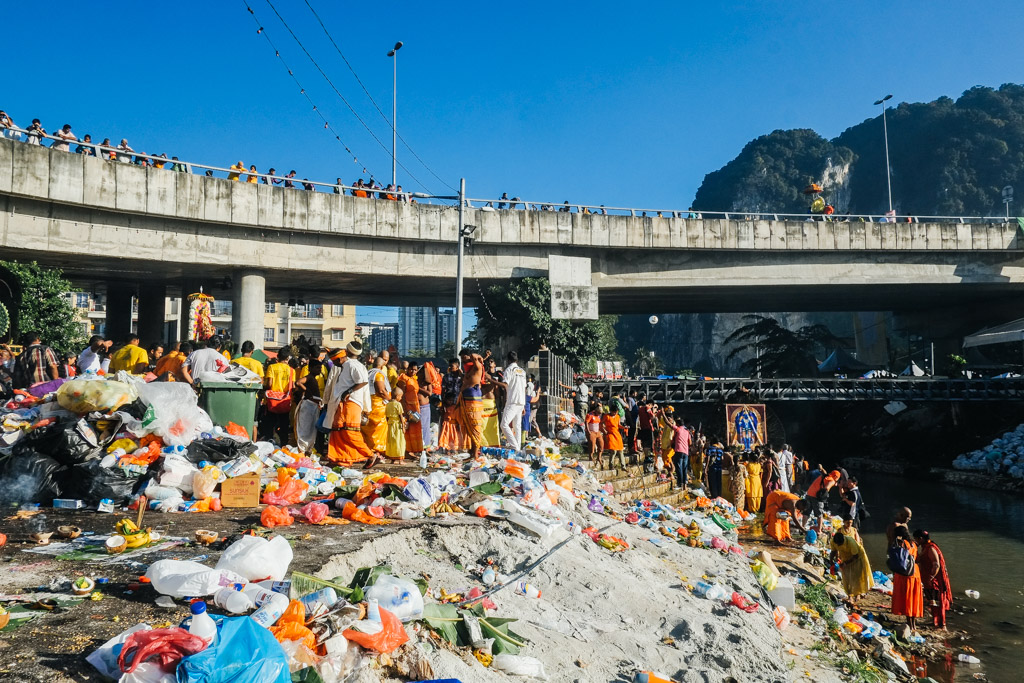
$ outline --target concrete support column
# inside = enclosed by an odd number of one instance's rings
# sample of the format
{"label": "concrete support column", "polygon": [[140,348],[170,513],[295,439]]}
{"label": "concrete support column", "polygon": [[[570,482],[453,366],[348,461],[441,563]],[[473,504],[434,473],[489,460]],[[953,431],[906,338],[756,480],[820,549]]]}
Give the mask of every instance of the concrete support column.
{"label": "concrete support column", "polygon": [[142,345],[147,346],[151,343],[156,342],[166,343],[164,322],[166,303],[166,287],[162,285],[154,285],[148,284],[139,286],[138,307],[138,331]]}
{"label": "concrete support column", "polygon": [[198,292],[200,288],[200,281],[193,279],[186,279],[181,286],[179,308],[179,329],[177,341],[184,341],[189,339],[189,320],[188,315],[191,302],[188,299],[189,295]]}
{"label": "concrete support column", "polygon": [[233,274],[234,288],[232,312],[232,338],[240,346],[245,341],[251,341],[260,349],[263,345],[263,338],[266,282],[263,271],[251,269],[242,269]]}
{"label": "concrete support column", "polygon": [[106,327],[105,336],[118,344],[123,343],[132,329],[132,301],[134,294],[134,288],[120,283],[113,283],[107,286],[106,321]]}

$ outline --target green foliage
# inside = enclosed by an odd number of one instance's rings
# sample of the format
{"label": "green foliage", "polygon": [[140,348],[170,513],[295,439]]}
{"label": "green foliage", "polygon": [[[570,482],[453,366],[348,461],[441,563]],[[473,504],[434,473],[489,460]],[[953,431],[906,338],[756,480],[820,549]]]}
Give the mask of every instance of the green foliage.
{"label": "green foliage", "polygon": [[471,646],[468,631],[465,626],[463,615],[478,617],[484,638],[494,638],[491,654],[518,654],[524,643],[524,638],[510,630],[509,626],[515,619],[487,616],[482,606],[478,603],[468,610],[462,610],[452,604],[428,604],[424,606],[422,620],[441,637],[454,645],[465,647]]}
{"label": "green foliage", "polygon": [[407,358],[412,358],[416,359],[421,358],[428,358],[433,356],[427,350],[420,348],[413,348],[415,349],[410,349],[403,355]]}
{"label": "green foliage", "polygon": [[632,367],[635,373],[639,376],[648,376],[660,374],[664,368],[664,364],[654,351],[641,346],[637,348],[634,354],[632,362]]}
{"label": "green foliage", "polygon": [[479,317],[475,337],[484,346],[498,346],[503,338],[517,338],[520,343],[519,351],[521,357],[532,355],[544,344],[556,354],[564,357],[574,367],[585,372],[593,372],[597,360],[617,360],[617,341],[614,328],[616,316],[602,315],[595,321],[574,321],[553,319],[550,314],[551,287],[548,278],[531,277],[513,280],[506,284],[490,286],[484,295],[493,318]]}
{"label": "green foliage", "polygon": [[[916,215],[967,215],[998,216],[1004,213],[1000,190],[1006,185],[1024,188],[1024,85],[1006,84],[996,89],[978,86],[967,91],[956,101],[946,96],[927,103],[903,103],[887,111],[893,202],[898,213]],[[725,167],[706,176],[693,204],[699,210],[803,212],[808,203],[798,194],[811,178],[819,181],[830,157],[834,164],[851,160],[848,211],[857,214],[880,214],[888,209],[885,153],[881,115],[876,107],[875,115],[828,142],[810,130],[777,131],[752,141]]]}
{"label": "green foliage", "polygon": [[835,145],[808,128],[792,130],[778,130],[749,142],[736,158],[720,170],[708,174],[698,191],[693,206],[699,210],[727,210],[761,212],[806,213],[811,201],[800,192],[811,182],[820,182],[830,159],[834,165],[850,162],[854,156],[850,149]]}
{"label": "green foliage", "polygon": [[815,375],[817,371],[815,352],[836,342],[836,338],[826,326],[820,324],[804,326],[794,331],[785,328],[775,319],[757,315],[748,315],[743,318],[751,322],[738,328],[725,339],[725,344],[734,346],[727,357],[731,359],[742,354],[753,354],[752,358],[742,361],[740,368],[752,376],[776,376],[795,377]]}
{"label": "green foliage", "polygon": [[82,328],[77,319],[76,311],[66,294],[77,291],[58,269],[40,266],[35,262],[26,263],[3,261],[2,265],[18,278],[21,289],[21,298],[18,304],[18,329],[14,331],[16,340],[22,333],[34,330],[40,331],[44,343],[61,351],[78,351],[86,344]]}

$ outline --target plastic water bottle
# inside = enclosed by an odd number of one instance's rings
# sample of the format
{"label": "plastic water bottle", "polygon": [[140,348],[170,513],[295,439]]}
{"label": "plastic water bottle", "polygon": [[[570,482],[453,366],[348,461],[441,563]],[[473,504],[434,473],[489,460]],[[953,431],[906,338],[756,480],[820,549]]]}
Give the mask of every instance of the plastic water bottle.
{"label": "plastic water bottle", "polygon": [[427,470],[428,460],[426,451],[422,451],[419,458],[419,466],[421,470]]}
{"label": "plastic water bottle", "polygon": [[378,600],[374,599],[370,599],[368,602],[367,614],[366,619],[373,622],[382,623]]}
{"label": "plastic water bottle", "polygon": [[980,593],[976,590],[972,590],[968,589],[970,590],[965,590],[965,595],[973,599],[980,599]]}
{"label": "plastic water bottle", "polygon": [[720,600],[726,598],[726,589],[722,586],[716,583],[699,580],[696,585],[694,591],[699,596],[711,600]]}
{"label": "plastic water bottle", "polygon": [[250,617],[263,627],[268,628],[276,623],[287,609],[289,602],[288,597],[279,593],[274,593],[273,597],[269,597]]}
{"label": "plastic water bottle", "polygon": [[327,587],[320,590],[310,593],[299,598],[299,601],[304,605],[306,614],[311,615],[317,614],[321,611],[327,611],[339,600],[336,592],[333,588]]}
{"label": "plastic water bottle", "polygon": [[232,586],[225,587],[217,591],[214,595],[213,601],[215,605],[231,614],[241,614],[246,613],[251,610],[255,606],[252,598],[242,591],[242,584],[235,584]]}
{"label": "plastic water bottle", "polygon": [[516,583],[514,591],[517,594],[532,598],[541,598],[541,591],[534,586],[524,581],[520,581]]}
{"label": "plastic water bottle", "polygon": [[958,654],[958,660],[965,663],[972,664],[980,664],[980,660],[972,655],[964,654]]}
{"label": "plastic water bottle", "polygon": [[206,610],[206,603],[202,601],[197,601],[192,604],[190,608],[192,615],[191,622],[188,630],[190,634],[195,635],[203,639],[206,643],[207,647],[213,643],[217,636],[217,628],[214,621],[209,615]]}
{"label": "plastic water bottle", "polygon": [[494,583],[496,579],[496,573],[494,569],[489,567],[483,571],[482,580],[485,585],[490,585]]}

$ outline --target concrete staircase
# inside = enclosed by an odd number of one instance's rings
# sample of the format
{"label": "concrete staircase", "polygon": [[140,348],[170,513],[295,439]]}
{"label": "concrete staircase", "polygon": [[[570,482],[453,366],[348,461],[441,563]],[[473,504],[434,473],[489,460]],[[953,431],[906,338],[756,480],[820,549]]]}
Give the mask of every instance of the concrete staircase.
{"label": "concrete staircase", "polygon": [[614,488],[613,498],[621,503],[627,503],[636,499],[648,499],[672,505],[678,505],[684,501],[684,490],[680,489],[673,490],[670,481],[658,482],[656,474],[644,475],[640,466],[631,466],[625,471],[617,471],[613,469],[599,470],[593,470],[594,475],[603,484],[611,483]]}

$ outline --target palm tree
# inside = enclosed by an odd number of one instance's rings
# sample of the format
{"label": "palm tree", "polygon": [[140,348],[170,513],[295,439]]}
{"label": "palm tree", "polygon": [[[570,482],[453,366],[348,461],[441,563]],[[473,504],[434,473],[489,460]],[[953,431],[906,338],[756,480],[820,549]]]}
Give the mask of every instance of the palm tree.
{"label": "palm tree", "polygon": [[636,373],[640,376],[646,376],[659,373],[662,369],[663,363],[654,352],[642,347],[638,347],[635,352],[632,365]]}
{"label": "palm tree", "polygon": [[752,376],[803,376],[814,375],[817,369],[816,352],[821,347],[828,347],[839,341],[825,325],[818,324],[804,326],[794,331],[784,328],[776,319],[758,315],[746,315],[743,319],[750,322],[738,328],[725,339],[725,343],[735,346],[728,355],[728,359],[753,352],[753,356],[742,362],[740,368]]}

